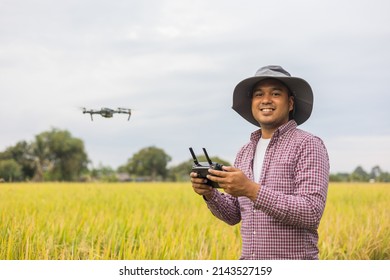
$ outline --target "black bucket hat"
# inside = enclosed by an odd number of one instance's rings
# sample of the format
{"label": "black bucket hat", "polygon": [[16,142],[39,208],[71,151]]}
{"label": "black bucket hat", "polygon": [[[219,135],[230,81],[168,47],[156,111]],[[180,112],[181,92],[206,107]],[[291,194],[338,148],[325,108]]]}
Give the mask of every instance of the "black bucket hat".
{"label": "black bucket hat", "polygon": [[297,77],[293,77],[285,70],[281,66],[273,65],[260,68],[254,76],[243,80],[235,87],[233,94],[233,104],[232,108],[245,119],[249,122],[257,126],[261,126],[255,119],[252,114],[251,105],[253,87],[260,81],[269,78],[277,79],[286,85],[289,89],[294,97],[294,119],[297,123],[299,125],[305,122],[311,115],[313,104],[313,93],[309,84],[304,80]]}

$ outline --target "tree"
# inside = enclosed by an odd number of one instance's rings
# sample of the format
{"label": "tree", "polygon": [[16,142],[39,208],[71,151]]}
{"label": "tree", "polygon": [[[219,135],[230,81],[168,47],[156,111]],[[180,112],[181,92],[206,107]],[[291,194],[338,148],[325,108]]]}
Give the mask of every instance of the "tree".
{"label": "tree", "polygon": [[356,167],[354,171],[351,173],[342,173],[330,174],[329,178],[331,182],[367,182],[373,180],[376,182],[390,182],[390,174],[387,172],[382,171],[381,167],[377,165],[372,168],[370,173],[368,173],[360,166]]}
{"label": "tree", "polygon": [[140,151],[133,155],[133,157],[129,159],[125,167],[120,169],[125,169],[130,175],[134,175],[140,177],[145,177],[150,180],[155,181],[159,178],[165,180],[168,174],[167,165],[171,158],[170,156],[165,153],[162,149],[152,146],[140,150]]}
{"label": "tree", "polygon": [[350,174],[348,173],[339,173],[335,174],[330,174],[329,179],[330,182],[348,182],[350,179]]}
{"label": "tree", "polygon": [[170,168],[169,171],[169,180],[172,181],[188,181],[189,179],[189,173],[191,172],[191,168],[193,164],[194,164],[192,160],[188,160]]}
{"label": "tree", "polygon": [[90,175],[92,176],[92,179],[107,182],[117,182],[118,180],[116,172],[109,166],[105,166],[101,164],[98,164],[100,165],[96,168],[93,168]]}
{"label": "tree", "polygon": [[374,166],[371,171],[370,174],[370,179],[376,179],[381,176],[382,172],[383,173],[380,167],[377,165],[378,166]]}
{"label": "tree", "polygon": [[48,133],[46,132],[40,134],[35,137],[35,142],[31,144],[32,153],[34,156],[34,161],[35,171],[33,179],[35,181],[43,181],[46,173],[46,174],[51,171],[52,165],[51,167],[51,162],[49,158],[50,156],[50,152],[49,147],[47,143],[47,139],[43,136]]}
{"label": "tree", "polygon": [[53,129],[42,133],[35,136],[35,141],[28,143],[25,141],[18,142],[15,146],[7,148],[5,151],[0,153],[0,161],[9,160],[14,160],[13,164],[11,161],[6,162],[9,169],[12,164],[15,173],[17,169],[15,163],[18,165],[21,171],[20,180],[28,180],[41,181],[48,180],[71,181],[78,180],[87,169],[88,159],[85,151],[83,142],[79,139],[72,137],[68,131],[64,130]]}
{"label": "tree", "polygon": [[79,179],[83,172],[87,171],[88,158],[84,148],[83,141],[77,138],[73,138],[69,132],[65,130],[52,129],[51,131],[43,132],[35,137],[35,143],[33,143],[33,149],[37,168],[36,169],[37,178],[41,179],[41,174],[45,180],[74,181]]}
{"label": "tree", "polygon": [[18,163],[21,168],[21,180],[27,180],[32,179],[36,171],[36,165],[35,165],[33,152],[30,145],[25,141],[20,141],[14,146],[8,147],[4,152],[0,153],[0,159],[4,160],[7,159],[9,160],[12,159],[17,163]]}
{"label": "tree", "polygon": [[356,181],[359,182],[368,182],[369,180],[369,174],[360,166],[358,166],[352,173],[350,177],[352,182]]}
{"label": "tree", "polygon": [[388,172],[382,172],[375,180],[378,182],[390,182],[390,173]]}
{"label": "tree", "polygon": [[16,181],[20,181],[22,178],[22,169],[20,165],[13,159],[6,159],[4,160],[0,160],[0,177],[1,179],[9,182]]}
{"label": "tree", "polygon": [[376,181],[377,182],[389,182],[390,180],[390,176],[388,172],[383,172],[381,168],[378,165],[373,167],[370,173],[370,180],[372,179]]}

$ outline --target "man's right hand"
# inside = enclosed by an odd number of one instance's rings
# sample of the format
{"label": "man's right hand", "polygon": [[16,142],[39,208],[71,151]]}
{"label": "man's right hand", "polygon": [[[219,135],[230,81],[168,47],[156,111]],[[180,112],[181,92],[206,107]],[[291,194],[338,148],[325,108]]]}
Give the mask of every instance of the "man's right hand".
{"label": "man's right hand", "polygon": [[192,185],[193,188],[196,193],[205,197],[207,200],[212,197],[213,189],[212,187],[206,184],[207,183],[207,179],[203,178],[199,178],[197,177],[197,173],[193,172],[190,173],[190,174]]}

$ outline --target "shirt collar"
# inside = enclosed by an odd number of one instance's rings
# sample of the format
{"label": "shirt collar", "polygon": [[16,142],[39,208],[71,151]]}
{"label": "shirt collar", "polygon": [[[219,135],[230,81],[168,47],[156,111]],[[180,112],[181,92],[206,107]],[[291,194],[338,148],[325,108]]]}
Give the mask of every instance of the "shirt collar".
{"label": "shirt collar", "polygon": [[[297,124],[295,120],[291,120],[286,123],[282,125],[274,132],[272,138],[270,139],[276,138],[281,136],[287,132],[297,127]],[[261,128],[252,133],[250,139],[252,141],[258,142],[258,141],[261,137]]]}

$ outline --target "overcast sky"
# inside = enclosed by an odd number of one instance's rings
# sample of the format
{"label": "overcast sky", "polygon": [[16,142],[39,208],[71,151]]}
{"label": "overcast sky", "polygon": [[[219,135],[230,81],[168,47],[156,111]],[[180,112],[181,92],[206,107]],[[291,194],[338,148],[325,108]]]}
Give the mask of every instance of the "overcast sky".
{"label": "overcast sky", "polygon": [[[314,108],[311,118],[299,127],[322,138],[328,148],[332,172],[352,172],[359,164],[369,172],[375,164],[390,172],[390,97],[388,84],[390,80],[390,0],[269,1],[255,0],[228,1],[216,0],[132,0],[0,0],[0,119],[1,125],[0,152],[22,140],[33,141],[35,135],[53,128],[70,131],[73,137],[82,139],[90,159],[95,167],[101,164],[116,168],[141,149],[150,146],[161,148],[172,157],[171,165],[190,159],[188,147],[192,146],[198,154],[204,146],[210,154],[233,162],[238,149],[249,140],[249,134],[257,128],[247,122],[231,109],[233,89],[238,82],[253,75],[260,66],[272,64],[281,65],[294,76],[303,78],[310,83],[314,92]],[[95,115],[93,123],[88,115],[82,115],[81,106],[90,109],[126,107],[133,110],[131,121],[124,115],[116,115],[110,120]]]}

